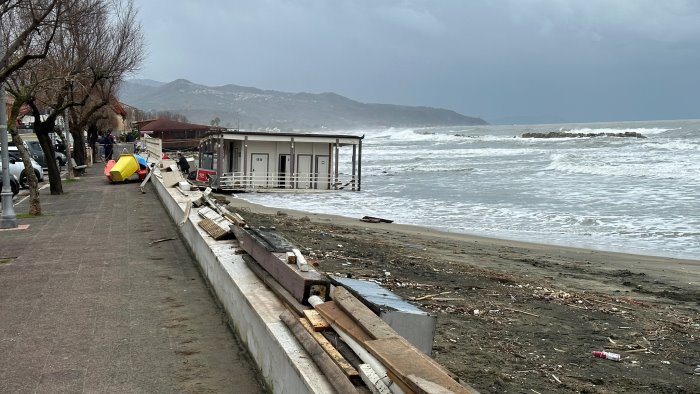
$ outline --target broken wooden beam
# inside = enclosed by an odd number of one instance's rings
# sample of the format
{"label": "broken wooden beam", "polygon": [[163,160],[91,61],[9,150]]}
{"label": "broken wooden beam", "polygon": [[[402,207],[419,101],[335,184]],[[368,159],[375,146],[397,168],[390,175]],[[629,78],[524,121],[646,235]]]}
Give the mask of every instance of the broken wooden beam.
{"label": "broken wooden beam", "polygon": [[310,296],[317,295],[325,300],[329,294],[330,284],[327,278],[313,268],[303,273],[296,265],[287,264],[286,258],[287,254],[293,247],[288,247],[289,242],[279,235],[269,230],[259,231],[252,229],[246,229],[236,226],[230,226],[236,237],[240,242],[241,248],[254,258],[262,268],[266,271],[296,299],[304,305]]}
{"label": "broken wooden beam", "polygon": [[299,316],[304,316],[304,311],[311,309],[311,307],[303,305],[297,300],[268,273],[249,255],[243,255],[242,258],[246,264],[256,276],[266,284],[271,291],[277,295],[284,304]]}
{"label": "broken wooden beam", "polygon": [[336,365],[340,368],[350,381],[354,383],[361,379],[358,372],[346,359],[320,332],[316,332],[309,322],[309,321],[303,318],[298,319],[302,325],[312,336],[326,352]]}
{"label": "broken wooden beam", "polygon": [[285,311],[280,315],[280,319],[284,322],[303,347],[311,357],[319,368],[326,376],[331,385],[341,394],[358,394],[357,390],[339,367],[334,362],[310,334],[289,311]]}
{"label": "broken wooden beam", "polygon": [[315,332],[318,332],[330,329],[330,325],[327,320],[326,320],[320,315],[318,311],[311,309],[306,311],[305,309],[304,314],[306,318],[312,327]]}

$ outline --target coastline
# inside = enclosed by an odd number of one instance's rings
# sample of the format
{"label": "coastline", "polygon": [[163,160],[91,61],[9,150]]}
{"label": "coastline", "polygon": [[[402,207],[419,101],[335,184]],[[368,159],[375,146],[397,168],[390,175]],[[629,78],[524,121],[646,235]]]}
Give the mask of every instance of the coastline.
{"label": "coastline", "polygon": [[[271,227],[298,247],[316,269],[331,275],[374,281],[437,317],[432,356],[439,363],[480,392],[603,392],[700,392],[700,377],[692,376],[699,363],[700,343],[696,339],[700,332],[700,261],[638,255],[506,240],[446,232],[410,225],[360,222],[359,219],[264,206],[226,195],[230,209],[240,213],[252,227]],[[620,353],[622,361],[616,363],[592,357],[591,352],[601,350]]]}
{"label": "coastline", "polygon": [[[623,270],[643,271],[648,275],[655,275],[678,284],[700,286],[700,260],[661,256],[656,256],[594,249],[577,246],[565,246],[505,239],[462,233],[444,231],[416,225],[392,223],[366,223],[357,219],[343,216],[272,207],[250,202],[238,197],[229,198],[235,206],[256,213],[272,215],[283,212],[297,219],[308,217],[312,222],[316,222],[362,229],[400,233],[413,237],[422,237],[428,239],[458,242],[465,245],[474,244],[490,250],[494,253],[500,248],[507,248],[514,252],[526,255],[556,255],[560,258],[574,261],[579,260],[598,265],[598,269]],[[481,261],[484,267],[503,268],[503,264],[491,264],[487,261]]]}

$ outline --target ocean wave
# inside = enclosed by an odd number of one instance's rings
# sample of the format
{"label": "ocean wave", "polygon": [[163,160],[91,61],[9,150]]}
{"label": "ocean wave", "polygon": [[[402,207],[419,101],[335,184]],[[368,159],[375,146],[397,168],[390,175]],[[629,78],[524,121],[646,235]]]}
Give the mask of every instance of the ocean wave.
{"label": "ocean wave", "polygon": [[485,134],[486,135],[472,133],[462,130],[450,130],[442,128],[438,129],[430,128],[413,129],[411,128],[391,128],[367,134],[365,144],[382,144],[387,141],[410,142],[456,142],[467,143],[483,141],[492,141],[511,140],[514,136],[501,136]]}
{"label": "ocean wave", "polygon": [[690,160],[683,165],[679,165],[679,158],[671,157],[667,158],[650,155],[636,155],[632,153],[626,157],[622,154],[614,158],[591,155],[587,156],[579,154],[567,153],[552,153],[548,156],[552,162],[544,169],[555,171],[576,174],[583,174],[609,176],[634,177],[644,177],[660,179],[685,179],[689,181],[700,181],[700,163]]}

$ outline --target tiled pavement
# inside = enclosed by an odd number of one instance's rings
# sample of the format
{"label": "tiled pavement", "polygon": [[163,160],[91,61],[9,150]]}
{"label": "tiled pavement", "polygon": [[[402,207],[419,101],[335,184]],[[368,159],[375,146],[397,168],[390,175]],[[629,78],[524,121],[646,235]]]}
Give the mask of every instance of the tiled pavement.
{"label": "tiled pavement", "polygon": [[[222,312],[209,292],[193,260],[159,201],[151,184],[142,195],[136,183],[109,185],[96,166],[78,181],[64,183],[64,195],[50,196],[47,188],[40,193],[44,216],[19,220],[19,224],[30,224],[27,230],[0,231],[0,393],[47,392],[173,393],[178,392],[217,392],[253,393],[264,391],[257,369],[227,326]],[[28,211],[25,200],[15,208],[18,215]]]}

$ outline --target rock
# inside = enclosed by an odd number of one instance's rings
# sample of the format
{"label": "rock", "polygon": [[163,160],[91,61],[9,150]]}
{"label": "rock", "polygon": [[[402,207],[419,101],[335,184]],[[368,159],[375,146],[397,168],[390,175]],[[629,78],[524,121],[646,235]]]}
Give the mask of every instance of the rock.
{"label": "rock", "polygon": [[596,137],[601,137],[605,136],[610,137],[641,138],[646,138],[643,134],[636,132],[605,133],[575,133],[563,131],[554,131],[546,133],[538,132],[534,132],[526,133],[522,134],[521,138],[573,138]]}

